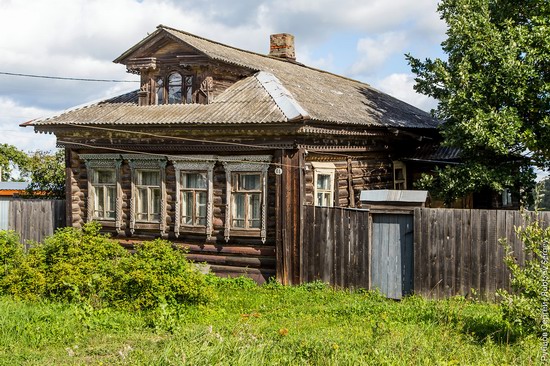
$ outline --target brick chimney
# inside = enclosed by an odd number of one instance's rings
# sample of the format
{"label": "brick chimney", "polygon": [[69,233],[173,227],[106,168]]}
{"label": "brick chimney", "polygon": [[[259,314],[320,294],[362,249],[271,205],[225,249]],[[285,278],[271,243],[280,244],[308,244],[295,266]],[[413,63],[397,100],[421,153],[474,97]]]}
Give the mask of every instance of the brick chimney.
{"label": "brick chimney", "polygon": [[290,34],[284,33],[276,34],[270,35],[270,51],[269,56],[287,59],[294,61],[296,60],[295,53],[294,40],[294,36]]}

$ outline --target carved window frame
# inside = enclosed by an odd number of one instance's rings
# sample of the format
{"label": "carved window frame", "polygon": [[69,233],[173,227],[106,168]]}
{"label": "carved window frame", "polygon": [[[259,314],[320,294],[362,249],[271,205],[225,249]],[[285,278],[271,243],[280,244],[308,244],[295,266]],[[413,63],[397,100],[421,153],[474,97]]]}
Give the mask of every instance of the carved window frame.
{"label": "carved window frame", "polygon": [[181,181],[181,173],[203,172],[207,172],[207,200],[206,223],[204,226],[204,232],[209,240],[211,238],[213,227],[213,171],[216,160],[214,156],[208,155],[202,156],[188,156],[170,160],[174,166],[176,178],[176,197],[174,234],[178,238],[182,232],[194,232],[203,228],[203,226],[189,225],[183,225],[181,222]]}
{"label": "carved window frame", "polygon": [[272,160],[272,155],[260,155],[252,156],[248,156],[218,157],[224,167],[226,175],[226,196],[224,240],[228,242],[233,232],[237,236],[244,233],[255,233],[259,229],[252,229],[232,228],[232,203],[233,199],[232,195],[233,187],[232,176],[234,172],[240,172],[259,173],[261,178],[261,188],[262,192],[261,197],[261,226],[258,233],[263,244],[266,240],[267,192],[268,169]]}
{"label": "carved window frame", "polygon": [[[117,154],[80,154],[78,157],[84,161],[87,171],[87,188],[88,192],[87,203],[87,222],[90,222],[94,220],[101,222],[114,222],[116,232],[120,234],[122,231],[122,198],[121,177],[120,170],[122,162],[122,157]],[[101,218],[94,218],[95,204],[95,172],[102,169],[114,169],[115,173],[116,184],[115,219]]]}
{"label": "carved window frame", "polygon": [[393,176],[394,180],[393,184],[395,190],[406,190],[407,188],[407,175],[406,166],[404,162],[400,161],[393,161]]}
{"label": "carved window frame", "polygon": [[336,178],[336,168],[333,163],[325,162],[311,162],[313,168],[314,174],[313,186],[314,190],[314,206],[320,206],[318,199],[318,194],[320,191],[317,186],[319,175],[330,175],[330,186],[328,190],[323,190],[320,192],[326,193],[330,193],[330,197],[328,201],[328,205],[324,207],[335,207],[335,193],[337,185],[335,180]]}
{"label": "carved window frame", "polygon": [[[196,83],[197,75],[194,73],[186,72],[182,70],[170,69],[170,70],[157,76],[155,79],[155,88],[152,90],[155,94],[156,105],[181,104],[194,104],[195,102]],[[181,94],[181,101],[174,103],[169,103],[169,97],[171,84],[170,81],[172,75],[178,75],[181,79],[179,86]],[[187,93],[190,89],[190,99],[187,98]],[[162,93],[162,100],[159,96],[159,93]],[[189,77],[190,79],[190,83],[187,82]]]}
{"label": "carved window frame", "polygon": [[167,233],[166,216],[167,204],[166,171],[167,160],[165,157],[139,154],[129,154],[123,155],[123,159],[127,161],[131,171],[131,187],[130,210],[130,231],[133,235],[136,229],[140,229],[145,225],[157,224],[154,222],[147,222],[136,220],[137,200],[137,171],[142,170],[158,170],[160,173],[160,185],[161,193],[160,216],[158,226],[161,236],[165,236]]}

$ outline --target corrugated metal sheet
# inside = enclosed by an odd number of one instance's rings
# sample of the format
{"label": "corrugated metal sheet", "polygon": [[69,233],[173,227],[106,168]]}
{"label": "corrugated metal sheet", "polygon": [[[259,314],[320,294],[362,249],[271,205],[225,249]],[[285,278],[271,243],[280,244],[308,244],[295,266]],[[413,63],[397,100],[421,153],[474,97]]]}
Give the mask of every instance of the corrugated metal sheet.
{"label": "corrugated metal sheet", "polygon": [[428,191],[418,190],[365,190],[361,191],[360,198],[361,202],[391,202],[414,203],[425,203],[427,198]]}
{"label": "corrugated metal sheet", "polygon": [[108,101],[66,113],[59,116],[31,122],[26,125],[48,125],[72,123],[113,125],[126,124],[178,124],[199,123],[203,124],[266,123],[286,122],[293,113],[288,108],[288,103],[297,110],[296,115],[306,112],[312,120],[348,125],[358,125],[386,127],[421,128],[434,128],[440,123],[429,114],[360,82],[295,63],[234,48],[168,27],[160,26],[156,31],[118,58],[115,62],[122,62],[131,55],[133,50],[162,33],[167,34],[184,45],[189,45],[203,54],[212,59],[245,67],[251,70],[272,74],[288,92],[287,96],[280,100],[268,92],[257,75],[241,80],[228,89],[210,105],[192,105],[136,106],[136,94],[126,94]]}
{"label": "corrugated metal sheet", "polygon": [[9,226],[9,200],[0,200],[0,230],[8,230]]}
{"label": "corrugated metal sheet", "polygon": [[458,161],[460,158],[460,154],[461,150],[457,148],[451,147],[442,146],[438,144],[427,144],[420,147],[414,151],[414,153],[409,156],[403,157],[404,160],[432,161]]}
{"label": "corrugated metal sheet", "polygon": [[26,190],[29,184],[28,182],[0,182],[0,190]]}

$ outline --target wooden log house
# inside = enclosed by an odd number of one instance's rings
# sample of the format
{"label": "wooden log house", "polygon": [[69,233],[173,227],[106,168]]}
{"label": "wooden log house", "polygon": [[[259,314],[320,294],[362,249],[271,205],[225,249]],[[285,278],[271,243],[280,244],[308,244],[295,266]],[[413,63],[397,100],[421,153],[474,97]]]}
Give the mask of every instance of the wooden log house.
{"label": "wooden log house", "polygon": [[50,117],[25,123],[40,133],[55,133],[58,145],[66,149],[67,223],[76,227],[94,219],[124,244],[131,244],[154,237],[163,237],[189,249],[189,259],[209,263],[213,272],[223,275],[247,274],[261,283],[273,275],[285,284],[300,283],[300,248],[304,223],[303,205],[357,207],[361,190],[411,188],[411,177],[418,173],[405,159],[427,143],[438,140],[437,121],[427,113],[360,82],[309,67],[296,61],[293,36],[286,34],[271,35],[269,55],[263,55],[239,49],[161,25],[155,31],[113,61],[125,65],[128,71],[141,76],[141,87],[137,91]]}

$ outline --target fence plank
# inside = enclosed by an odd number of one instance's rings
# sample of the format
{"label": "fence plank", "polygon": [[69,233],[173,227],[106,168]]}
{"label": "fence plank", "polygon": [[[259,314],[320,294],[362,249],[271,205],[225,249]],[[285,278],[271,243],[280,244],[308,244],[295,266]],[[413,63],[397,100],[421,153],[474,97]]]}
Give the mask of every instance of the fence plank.
{"label": "fence plank", "polygon": [[53,200],[17,199],[9,202],[8,224],[8,228],[17,232],[23,244],[28,245],[32,242],[41,242],[48,236],[52,235],[57,228],[65,226],[65,205],[64,200]]}

